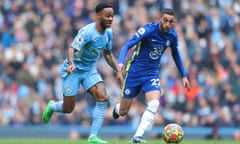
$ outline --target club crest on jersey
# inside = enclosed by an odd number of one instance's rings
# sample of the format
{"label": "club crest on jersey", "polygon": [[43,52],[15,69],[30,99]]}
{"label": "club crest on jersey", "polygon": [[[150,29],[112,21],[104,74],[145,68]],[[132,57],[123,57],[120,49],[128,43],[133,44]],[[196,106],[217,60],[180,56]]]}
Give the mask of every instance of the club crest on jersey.
{"label": "club crest on jersey", "polygon": [[126,89],[124,93],[127,95],[129,95],[131,93],[130,89]]}
{"label": "club crest on jersey", "polygon": [[71,88],[67,88],[66,91],[66,93],[70,94],[72,91],[72,89]]}
{"label": "club crest on jersey", "polygon": [[170,40],[167,40],[166,42],[166,46],[170,46]]}

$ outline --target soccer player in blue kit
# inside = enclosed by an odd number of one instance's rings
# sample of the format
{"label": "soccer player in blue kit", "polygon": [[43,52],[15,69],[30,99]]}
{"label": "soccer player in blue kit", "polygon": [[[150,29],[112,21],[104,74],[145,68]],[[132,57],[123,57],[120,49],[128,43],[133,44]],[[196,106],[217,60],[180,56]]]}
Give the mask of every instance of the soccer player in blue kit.
{"label": "soccer player in blue kit", "polygon": [[[171,49],[172,55],[177,67],[180,72],[182,79],[183,84],[187,90],[190,90],[190,86],[188,78],[180,57],[178,50],[178,37],[176,32],[173,28],[175,20],[175,15],[173,9],[161,9],[160,22],[153,22],[149,23],[138,29],[136,33],[126,42],[122,48],[118,61],[119,70],[123,71],[123,74],[125,69],[125,77],[124,82],[122,86],[122,95],[120,103],[116,104],[116,105],[113,111],[113,118],[116,119],[120,116],[125,116],[128,112],[132,102],[135,98],[141,89],[145,95],[147,106],[142,116],[141,121],[139,125],[135,134],[129,143],[146,143],[143,137],[145,130],[151,127],[154,122],[154,118],[159,106],[159,101],[161,93],[161,89],[159,76],[160,70],[160,61],[161,57],[166,49],[170,47]],[[136,46],[132,55],[132,57],[125,68],[124,64],[125,58],[130,48],[134,47],[132,46]]]}
{"label": "soccer player in blue kit", "polygon": [[112,30],[110,29],[113,19],[114,13],[112,5],[102,2],[97,5],[95,9],[96,13],[96,21],[87,25],[79,30],[73,41],[70,46],[68,52],[68,58],[64,62],[61,70],[63,85],[63,101],[54,102],[53,100],[49,101],[47,106],[43,112],[42,119],[44,123],[48,123],[50,120],[53,112],[67,113],[71,113],[74,109],[77,93],[80,87],[80,84],[93,96],[96,101],[96,104],[93,115],[93,120],[90,132],[90,135],[88,139],[88,143],[93,143],[104,144],[108,142],[103,140],[97,136],[103,122],[108,103],[108,100],[105,87],[102,79],[100,75],[97,71],[95,67],[96,62],[102,51],[104,57],[109,65],[117,72],[117,77],[123,80],[122,75],[118,69],[118,66],[116,60],[111,51],[112,47]]}

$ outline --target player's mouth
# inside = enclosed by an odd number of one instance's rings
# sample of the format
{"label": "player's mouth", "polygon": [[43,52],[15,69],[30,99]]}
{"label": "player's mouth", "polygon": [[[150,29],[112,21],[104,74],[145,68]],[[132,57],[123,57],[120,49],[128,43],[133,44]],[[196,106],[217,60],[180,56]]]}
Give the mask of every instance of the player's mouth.
{"label": "player's mouth", "polygon": [[163,32],[166,33],[169,31],[169,28],[163,28]]}
{"label": "player's mouth", "polygon": [[112,22],[108,22],[107,21],[106,26],[110,27],[112,24]]}
{"label": "player's mouth", "polygon": [[169,30],[170,29],[165,29],[164,31],[166,34]]}

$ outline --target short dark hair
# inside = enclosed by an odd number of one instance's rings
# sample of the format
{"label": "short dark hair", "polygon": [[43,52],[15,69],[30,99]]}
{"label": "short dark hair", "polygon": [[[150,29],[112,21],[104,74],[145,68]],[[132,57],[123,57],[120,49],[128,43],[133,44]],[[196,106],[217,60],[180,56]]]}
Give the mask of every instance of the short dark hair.
{"label": "short dark hair", "polygon": [[105,2],[102,2],[98,4],[97,5],[95,9],[96,14],[97,13],[101,12],[104,8],[112,8],[114,7],[110,4]]}
{"label": "short dark hair", "polygon": [[160,11],[161,16],[164,14],[166,14],[175,16],[175,11],[172,9],[168,8],[164,8],[161,10]]}

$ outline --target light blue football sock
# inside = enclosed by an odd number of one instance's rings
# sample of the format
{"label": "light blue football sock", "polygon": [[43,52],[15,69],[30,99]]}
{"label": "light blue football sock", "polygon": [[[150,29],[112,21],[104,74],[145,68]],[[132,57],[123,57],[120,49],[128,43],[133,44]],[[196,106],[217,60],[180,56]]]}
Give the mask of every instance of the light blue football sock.
{"label": "light blue football sock", "polygon": [[97,136],[99,130],[102,126],[104,120],[105,114],[107,107],[108,102],[96,102],[96,104],[93,114],[93,120],[91,128],[90,137],[93,136]]}
{"label": "light blue football sock", "polygon": [[57,102],[56,102],[50,106],[51,110],[55,111],[53,112],[58,112],[62,113],[63,111],[63,107],[62,109],[63,105],[63,101],[59,101]]}

